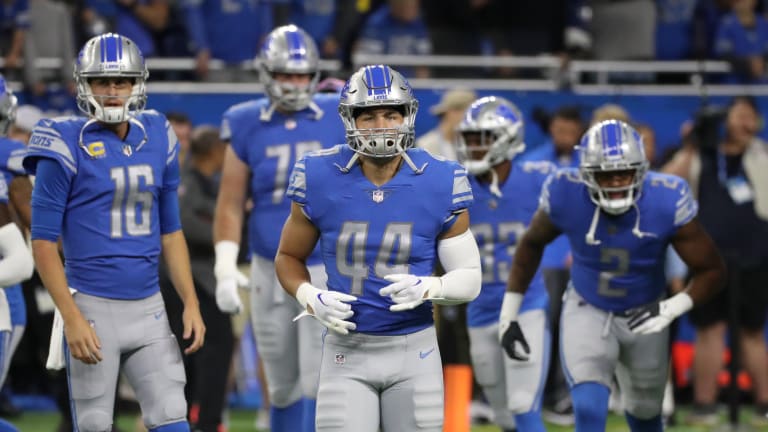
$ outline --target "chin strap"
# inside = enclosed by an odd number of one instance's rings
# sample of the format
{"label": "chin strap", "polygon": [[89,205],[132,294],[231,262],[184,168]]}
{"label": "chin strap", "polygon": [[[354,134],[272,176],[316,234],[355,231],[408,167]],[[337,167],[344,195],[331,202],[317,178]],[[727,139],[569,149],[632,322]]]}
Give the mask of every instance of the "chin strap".
{"label": "chin strap", "polygon": [[[589,230],[585,236],[585,242],[589,245],[600,245],[601,241],[595,238],[595,235],[601,211],[600,206],[595,205],[595,208]],[[649,232],[643,232],[640,228],[641,216],[639,208],[635,202],[632,206],[636,212],[636,219],[632,230],[632,234],[641,239],[647,237],[657,237],[656,234]]]}

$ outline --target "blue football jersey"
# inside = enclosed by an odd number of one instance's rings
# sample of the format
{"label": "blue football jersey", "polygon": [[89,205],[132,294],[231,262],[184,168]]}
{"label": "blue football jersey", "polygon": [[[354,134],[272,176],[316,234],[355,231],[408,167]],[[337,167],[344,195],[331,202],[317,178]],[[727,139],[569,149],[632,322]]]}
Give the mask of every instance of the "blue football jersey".
{"label": "blue football jersey", "polygon": [[433,322],[431,302],[426,302],[410,311],[392,312],[388,309],[393,303],[389,296],[379,296],[379,290],[390,283],[383,278],[387,274],[404,273],[425,276],[432,275],[436,265],[438,237],[455,221],[456,215],[472,204],[472,193],[465,169],[456,163],[437,159],[421,149],[409,149],[408,153],[417,167],[429,163],[422,174],[417,174],[405,163],[390,181],[379,187],[370,182],[357,166],[345,175],[338,167],[345,166],[354,152],[344,144],[331,149],[307,155],[297,163],[291,176],[287,195],[303,207],[304,212],[321,233],[320,242],[322,256],[328,278],[327,289],[355,295],[359,299],[351,305],[355,315],[350,319],[357,324],[357,332],[381,335],[408,334],[430,326]]}
{"label": "blue football jersey", "polygon": [[[664,293],[666,285],[664,270],[666,251],[672,237],[678,228],[692,220],[697,215],[698,205],[692,196],[687,182],[679,177],[650,172],[645,177],[641,194],[635,206],[623,214],[615,216],[600,212],[594,236],[600,245],[588,244],[585,236],[590,230],[596,206],[590,199],[587,187],[580,180],[578,170],[570,168],[560,170],[549,177],[543,188],[540,203],[541,208],[548,213],[552,223],[567,235],[572,246],[573,262],[571,277],[574,288],[588,303],[605,310],[619,312],[655,301]],[[637,223],[641,234],[632,233]]]}
{"label": "blue football jersey", "polygon": [[[476,239],[480,250],[482,263],[482,288],[479,296],[467,306],[467,324],[471,327],[485,326],[497,322],[499,315],[516,245],[529,224],[538,206],[540,191],[547,176],[557,168],[547,161],[514,164],[508,178],[500,188],[502,196],[498,197],[491,193],[488,184],[480,182],[473,176],[469,176],[474,198],[474,204],[470,209],[471,229]],[[520,311],[548,307],[548,295],[539,270],[527,290]]]}
{"label": "blue football jersey", "polygon": [[61,232],[66,263],[66,274],[70,287],[91,295],[119,299],[136,299],[148,297],[158,291],[158,267],[161,248],[161,234],[167,234],[168,227],[160,227],[159,196],[164,192],[173,192],[179,185],[178,143],[174,132],[164,115],[153,111],[146,111],[136,116],[146,133],[132,121],[126,138],[123,142],[112,132],[101,127],[98,123],[89,125],[82,134],[82,144],[78,140],[87,119],[74,117],[40,121],[33,131],[24,165],[31,174],[35,172],[37,159],[48,158],[57,161],[72,179]]}
{"label": "blue football jersey", "polygon": [[[4,137],[0,137],[0,172],[3,176],[0,180],[0,203],[8,203],[8,188],[15,176],[26,174],[22,164],[22,160],[26,152],[26,148],[23,143]],[[26,311],[21,284],[17,284],[5,288],[5,292],[9,305],[11,316],[11,324],[15,326],[26,324]]]}
{"label": "blue football jersey", "polygon": [[[289,174],[296,161],[309,152],[326,148],[345,142],[345,130],[337,113],[339,96],[335,94],[316,94],[313,101],[325,112],[320,119],[316,119],[314,111],[308,108],[292,114],[285,114],[275,111],[269,121],[261,121],[259,117],[262,109],[266,109],[270,103],[268,97],[235,105],[224,114],[221,129],[222,139],[229,141],[234,152],[251,169],[250,188],[253,205],[249,220],[249,246],[251,252],[270,260],[274,259],[279,243],[281,229],[290,211],[290,201],[285,195]],[[321,260],[315,255],[310,259],[310,263],[316,263]]]}

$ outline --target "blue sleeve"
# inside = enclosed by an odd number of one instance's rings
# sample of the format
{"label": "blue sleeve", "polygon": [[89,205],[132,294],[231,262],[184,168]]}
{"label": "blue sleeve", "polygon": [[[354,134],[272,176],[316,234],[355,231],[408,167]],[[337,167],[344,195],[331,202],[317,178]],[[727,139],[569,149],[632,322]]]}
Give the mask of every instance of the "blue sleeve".
{"label": "blue sleeve", "polygon": [[698,213],[698,204],[691,192],[688,183],[684,180],[680,178],[676,178],[680,182],[675,194],[674,225],[676,227],[681,227],[691,221]]}
{"label": "blue sleeve", "polygon": [[184,0],[183,3],[186,27],[193,45],[193,51],[196,53],[210,48],[207,38],[205,21],[204,19],[200,0]]}
{"label": "blue sleeve", "polygon": [[182,228],[180,217],[179,202],[177,190],[175,189],[164,189],[161,193],[159,202],[160,208],[160,220],[161,234],[167,234],[178,231]]}
{"label": "blue sleeve", "polygon": [[57,161],[49,158],[40,158],[37,163],[37,172],[31,200],[32,215],[31,228],[32,240],[41,239],[56,242],[60,236],[64,212],[66,208],[71,182],[71,177]]}

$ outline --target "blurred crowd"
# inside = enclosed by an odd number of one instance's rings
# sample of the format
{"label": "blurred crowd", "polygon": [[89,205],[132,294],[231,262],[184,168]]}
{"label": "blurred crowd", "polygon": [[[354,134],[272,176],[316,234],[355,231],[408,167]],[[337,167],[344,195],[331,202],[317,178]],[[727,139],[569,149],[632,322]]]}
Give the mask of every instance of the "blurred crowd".
{"label": "blurred crowd", "polygon": [[[765,57],[768,52],[768,25],[764,0],[545,0],[534,2],[519,2],[496,0],[82,0],[3,0],[0,10],[0,51],[3,74],[22,81],[32,97],[73,92],[70,66],[78,46],[94,35],[113,30],[134,40],[146,57],[194,58],[194,70],[153,72],[153,79],[188,80],[247,81],[254,77],[240,66],[253,60],[266,33],[275,26],[292,22],[307,30],[316,42],[324,59],[339,59],[348,71],[353,54],[527,56],[546,54],[560,56],[565,64],[569,59],[623,60],[648,60],[723,59],[731,62],[733,73],[717,78],[719,82],[766,83]],[[421,66],[401,68],[409,77],[472,75],[512,77],[535,73],[511,68],[429,68]],[[62,63],[36,67],[35,58],[60,58]],[[662,80],[666,77],[630,74],[629,79]],[[211,68],[211,60],[223,61],[224,67]]]}

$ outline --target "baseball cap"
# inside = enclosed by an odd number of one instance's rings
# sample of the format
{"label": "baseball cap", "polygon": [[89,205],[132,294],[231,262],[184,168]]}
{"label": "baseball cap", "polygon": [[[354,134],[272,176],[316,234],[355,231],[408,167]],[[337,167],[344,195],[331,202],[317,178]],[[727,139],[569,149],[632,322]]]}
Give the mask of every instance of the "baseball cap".
{"label": "baseball cap", "polygon": [[460,110],[464,110],[470,106],[478,97],[474,91],[467,89],[457,88],[445,92],[439,102],[439,103],[430,107],[429,112],[434,115],[441,115],[450,110],[458,109]]}

